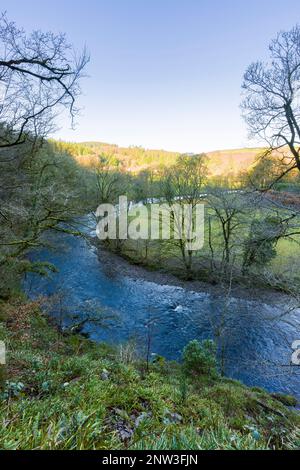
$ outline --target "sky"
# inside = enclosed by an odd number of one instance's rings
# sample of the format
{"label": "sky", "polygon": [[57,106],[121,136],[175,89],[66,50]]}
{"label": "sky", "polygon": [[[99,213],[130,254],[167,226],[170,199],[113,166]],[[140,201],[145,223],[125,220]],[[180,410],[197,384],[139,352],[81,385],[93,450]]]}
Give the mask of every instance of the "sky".
{"label": "sky", "polygon": [[60,129],[54,138],[77,142],[94,140],[126,146],[135,145],[147,148],[171,150],[181,152],[198,152],[258,145],[253,141],[249,141],[246,126],[241,116],[240,106],[242,77],[248,65],[259,59],[266,59],[268,43],[279,31],[292,28],[300,19],[299,0],[59,0],[0,0],[0,11],[6,11],[9,18],[29,32],[34,29],[48,30],[66,33],[69,40],[79,50],[86,45],[92,57],[86,71],[88,76],[82,82],[83,93],[78,102],[81,109],[75,130],[70,129],[70,121],[65,117],[60,119]]}

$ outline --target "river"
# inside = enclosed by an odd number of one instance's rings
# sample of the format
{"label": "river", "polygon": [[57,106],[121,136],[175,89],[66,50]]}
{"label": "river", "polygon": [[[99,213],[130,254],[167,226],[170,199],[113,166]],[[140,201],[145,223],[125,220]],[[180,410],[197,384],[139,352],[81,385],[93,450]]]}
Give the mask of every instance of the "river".
{"label": "river", "polygon": [[[300,398],[300,367],[290,366],[292,351],[291,344],[300,338],[300,316],[298,310],[286,317],[278,319],[282,313],[282,307],[277,307],[256,301],[235,298],[231,298],[226,308],[223,297],[203,292],[193,292],[180,287],[159,284],[125,275],[116,263],[110,263],[108,255],[102,263],[98,255],[97,250],[85,240],[61,233],[57,233],[49,238],[55,249],[45,248],[30,254],[30,259],[53,263],[59,271],[46,278],[33,274],[28,274],[24,282],[25,289],[30,298],[34,299],[41,296],[50,296],[61,293],[63,308],[70,311],[79,309],[84,318],[85,305],[96,304],[107,314],[117,316],[111,320],[109,328],[103,328],[93,323],[85,325],[85,331],[94,341],[105,341],[115,345],[131,340],[135,342],[142,353],[150,344],[151,352],[162,356],[170,360],[180,360],[183,348],[190,340],[214,338],[219,330],[222,345],[226,376],[243,381],[246,385],[263,387],[271,392],[289,393]],[[60,316],[62,309],[54,302],[48,313],[53,316]]]}

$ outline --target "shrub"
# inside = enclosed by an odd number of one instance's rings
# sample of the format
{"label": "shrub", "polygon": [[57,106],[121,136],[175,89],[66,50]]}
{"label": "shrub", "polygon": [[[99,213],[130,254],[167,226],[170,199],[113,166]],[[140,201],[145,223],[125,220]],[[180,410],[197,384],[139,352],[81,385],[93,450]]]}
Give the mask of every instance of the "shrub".
{"label": "shrub", "polygon": [[216,347],[214,342],[209,340],[203,341],[201,344],[198,340],[194,340],[189,343],[185,348],[183,352],[183,367],[186,374],[192,376],[198,376],[205,375],[213,377],[217,377],[217,366],[216,351]]}

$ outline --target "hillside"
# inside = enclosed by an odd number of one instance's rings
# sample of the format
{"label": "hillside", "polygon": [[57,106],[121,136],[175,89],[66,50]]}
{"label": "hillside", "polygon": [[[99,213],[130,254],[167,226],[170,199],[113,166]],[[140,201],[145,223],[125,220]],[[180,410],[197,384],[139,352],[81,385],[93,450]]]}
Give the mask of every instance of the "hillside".
{"label": "hillside", "polygon": [[246,148],[242,149],[226,150],[221,150],[208,153],[209,161],[209,167],[210,171],[213,176],[219,176],[231,174],[235,176],[242,172],[249,170],[255,163],[259,155],[262,153],[263,149],[259,148]]}
{"label": "hillside", "polygon": [[[96,159],[101,155],[109,158],[112,165],[131,173],[137,173],[149,169],[155,169],[173,164],[179,155],[179,153],[166,151],[165,150],[145,149],[141,147],[120,147],[116,145],[98,142],[69,143],[61,142],[55,142],[55,146],[60,150],[65,150],[72,154],[82,166],[92,166]],[[255,162],[262,149],[258,148],[243,148],[245,149],[221,150],[207,153],[209,160],[209,171],[212,176],[226,176],[230,175],[235,176],[249,169]]]}
{"label": "hillside", "polygon": [[[42,314],[38,303],[25,302],[20,299],[15,299],[8,304],[2,302],[0,322],[1,338],[9,344],[10,358],[7,373],[6,389],[1,394],[0,412],[2,425],[0,429],[1,448],[7,450],[126,450],[201,450],[294,449],[299,448],[299,417],[290,406],[296,405],[292,397],[280,395],[270,395],[262,389],[246,387],[239,382],[223,378],[213,372],[214,361],[202,362],[208,365],[202,371],[192,353],[186,356],[183,365],[167,362],[163,358],[147,367],[145,362],[138,357],[130,344],[114,348],[104,344],[93,343],[80,336],[63,334],[55,327],[50,325]],[[195,348],[195,343],[190,343],[189,350]]]}

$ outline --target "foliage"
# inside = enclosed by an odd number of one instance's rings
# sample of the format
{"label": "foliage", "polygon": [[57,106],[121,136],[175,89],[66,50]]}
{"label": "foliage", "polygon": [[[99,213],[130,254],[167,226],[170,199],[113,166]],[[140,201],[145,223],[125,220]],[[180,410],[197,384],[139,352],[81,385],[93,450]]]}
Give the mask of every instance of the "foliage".
{"label": "foliage", "polygon": [[87,211],[90,204],[89,176],[87,172],[79,167],[69,155],[53,153],[52,148],[45,142],[37,151],[32,153],[26,146],[14,151],[16,159],[12,162],[0,163],[1,204],[0,217],[1,221],[0,230],[1,241],[0,246],[0,296],[6,296],[10,290],[15,288],[20,275],[29,270],[34,270],[46,273],[46,266],[38,265],[32,266],[25,257],[30,250],[43,246],[47,243],[45,239],[45,233],[52,230],[69,230],[74,234],[78,233],[75,220],[79,214]]}
{"label": "foliage", "polygon": [[216,347],[213,341],[207,340],[201,343],[195,339],[187,345],[183,351],[183,355],[184,369],[187,375],[194,377],[203,375],[207,376],[216,377],[217,373]]}
{"label": "foliage", "polygon": [[269,216],[262,220],[256,219],[252,221],[248,240],[245,241],[244,256],[244,267],[248,267],[254,264],[264,266],[272,260],[276,255],[276,246],[281,229],[280,220]]}
{"label": "foliage", "polygon": [[87,191],[85,184],[85,173],[68,154],[55,152],[45,139],[54,128],[55,119],[60,111],[68,110],[72,120],[76,114],[75,100],[80,93],[80,81],[84,69],[89,60],[86,50],[75,59],[76,53],[63,34],[56,35],[50,32],[35,31],[28,35],[14,23],[9,21],[5,13],[0,16],[0,85],[1,89],[0,108],[0,197],[1,201],[0,216],[0,298],[7,298],[16,287],[20,276],[28,269],[38,269],[43,267],[37,265],[33,267],[26,258],[28,251],[46,244],[45,233],[52,230],[71,230],[69,225],[85,206]]}
{"label": "foliage", "polygon": [[[5,450],[26,449],[74,450],[95,449],[185,449],[280,449],[297,447],[297,440],[293,438],[299,433],[299,416],[262,390],[253,391],[239,383],[210,376],[216,361],[211,357],[208,364],[206,356],[214,351],[212,343],[189,345],[186,350],[188,364],[202,374],[208,370],[209,375],[202,375],[202,382],[189,381],[186,385],[185,397],[182,401],[182,365],[171,363],[162,368],[151,365],[148,375],[144,373],[144,365],[132,356],[130,362],[122,360],[119,351],[102,344],[97,345],[81,337],[64,336],[48,324],[35,304],[24,304],[19,299],[4,305],[8,322],[1,324],[1,339],[7,343],[9,350],[7,372],[7,382],[0,406],[1,427],[0,432],[0,448]],[[205,366],[199,368],[198,357]],[[261,401],[268,409],[260,406]]]}
{"label": "foliage", "polygon": [[[174,261],[179,258],[185,269],[184,277],[224,276],[220,279],[232,282],[232,273],[242,277],[242,267],[257,266],[267,278],[266,264],[277,260],[275,249],[288,239],[298,244],[299,228],[296,211],[282,205],[275,211],[271,201],[278,203],[278,193],[252,197],[245,189],[250,176],[262,188],[274,178],[279,165],[273,165],[277,155],[267,152],[264,162],[254,165],[258,149],[195,155],[188,155],[133,147],[126,149],[99,143],[72,144],[45,140],[53,126],[57,111],[67,108],[74,118],[74,101],[80,91],[79,80],[88,59],[86,52],[76,61],[63,35],[36,32],[28,36],[4,15],[0,19],[0,36],[4,55],[0,63],[0,83],[5,89],[0,105],[0,301],[0,339],[6,342],[8,353],[8,366],[0,369],[1,404],[0,449],[7,449],[266,449],[299,448],[299,416],[284,406],[296,404],[289,398],[269,395],[262,390],[251,390],[239,383],[222,379],[217,372],[216,347],[211,341],[192,341],[183,351],[183,364],[172,364],[159,357],[149,363],[150,341],[147,364],[140,358],[132,344],[115,349],[108,346],[95,344],[74,333],[82,332],[85,323],[81,322],[68,329],[50,327],[37,304],[27,303],[18,294],[20,278],[29,271],[44,275],[55,270],[55,266],[39,262],[31,263],[27,256],[32,250],[49,246],[49,231],[59,231],[81,236],[76,224],[78,216],[94,211],[100,203],[116,203],[119,195],[126,194],[131,202],[162,200],[169,205],[190,203],[194,207],[200,201],[206,202],[210,223],[205,227],[209,242],[203,252],[187,249],[187,241],[124,244],[116,241],[115,250],[154,267],[182,270]],[[101,314],[97,305],[87,302],[73,313],[73,320],[80,320],[82,310],[103,328],[112,316]],[[255,76],[266,77],[261,65],[248,70],[246,82]],[[290,35],[282,35],[285,41],[300,39],[297,27]],[[290,149],[298,165],[299,153],[291,141]],[[292,179],[294,188],[298,188],[299,179]],[[294,208],[300,203],[296,197],[292,200]],[[260,116],[259,124],[264,123],[265,116]],[[250,98],[250,105],[257,103]]]}

